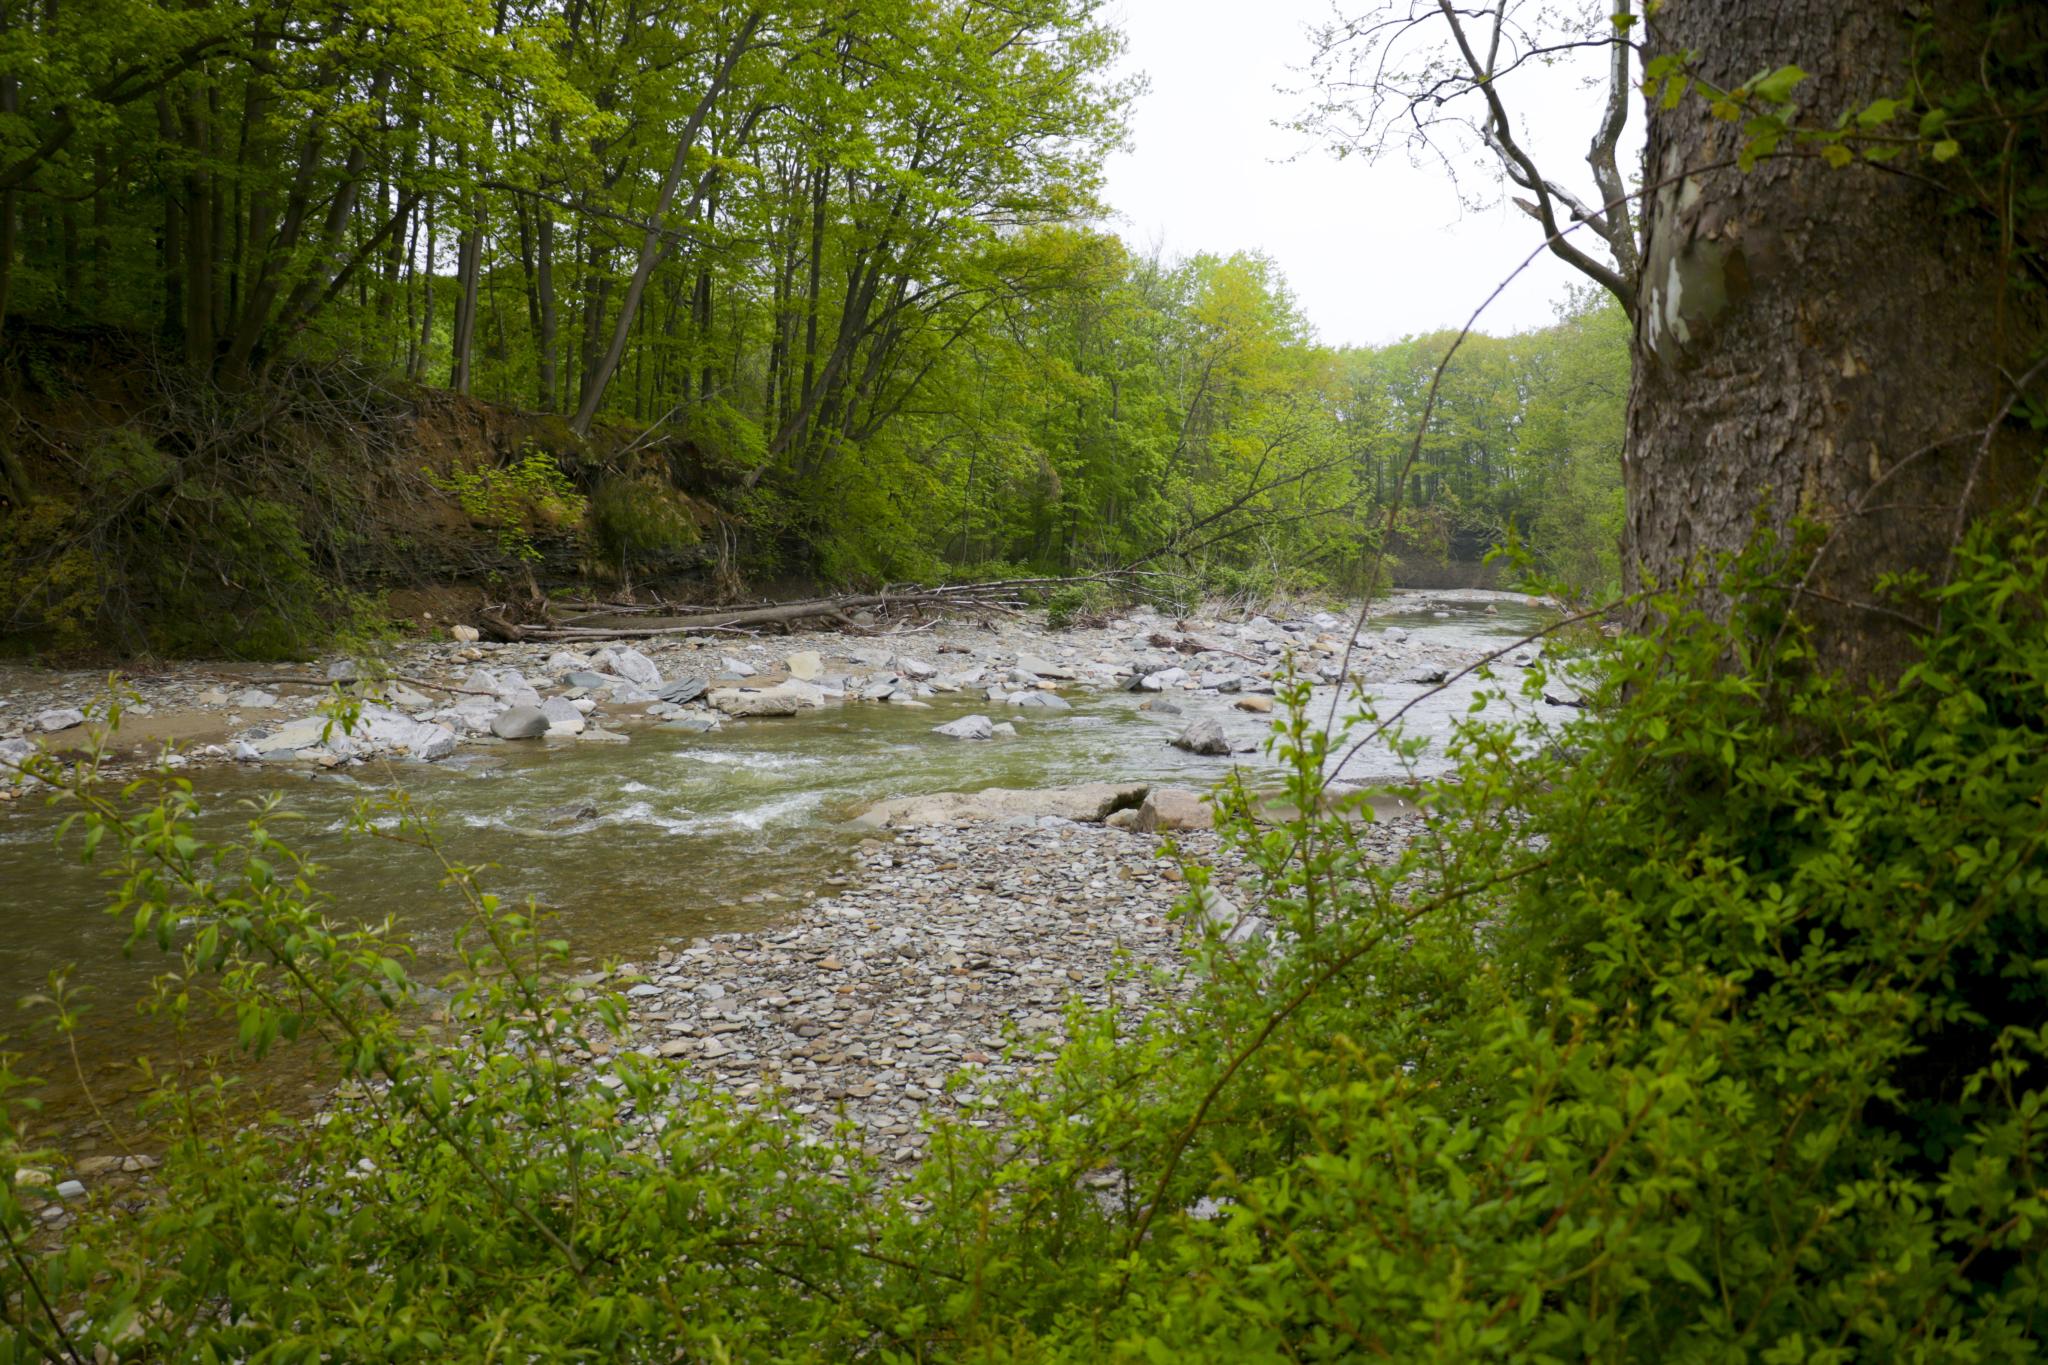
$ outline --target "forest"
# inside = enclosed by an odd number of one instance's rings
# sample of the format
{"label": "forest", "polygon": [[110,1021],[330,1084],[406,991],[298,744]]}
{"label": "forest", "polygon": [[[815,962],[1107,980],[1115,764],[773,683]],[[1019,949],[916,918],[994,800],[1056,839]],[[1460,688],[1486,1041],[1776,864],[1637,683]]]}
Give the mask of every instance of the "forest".
{"label": "forest", "polygon": [[[1149,0],[0,0],[0,996],[0,1223],[0,1362],[1144,1362],[2024,1362],[2048,1354],[2048,8],[2028,0],[1337,0],[1326,9],[1169,0],[1167,42]],[[1121,229],[1110,177],[1152,96],[1143,73],[1205,51],[1208,113],[1277,85],[1330,184],[1433,184],[1519,233],[1499,252],[1425,259],[1444,317],[1327,336],[1275,250],[1223,240],[1172,253]],[[1539,265],[1564,277],[1540,326],[1506,326],[1494,304]],[[1253,27],[1290,30],[1285,69],[1257,67]],[[1420,266],[1361,248],[1377,282]]]}
{"label": "forest", "polygon": [[[1098,175],[1135,87],[1111,74],[1121,41],[1096,4],[1063,0],[1014,5],[455,4],[390,12],[255,4],[187,8],[92,1],[31,10],[9,26],[0,204],[0,309],[12,401],[0,539],[6,637],[32,649],[125,638],[158,651],[304,649],[332,624],[342,598],[403,577],[359,542],[400,538],[391,504],[470,490],[472,519],[553,522],[556,575],[627,583],[717,564],[726,590],[798,576],[834,586],[1152,565],[1219,591],[1358,586],[1381,535],[1403,436],[1450,334],[1364,350],[1319,344],[1272,261],[1248,254],[1171,259],[1133,249],[1105,228]],[[1424,574],[1478,577],[1485,553],[1515,540],[1549,577],[1594,595],[1617,584],[1626,325],[1604,294],[1589,290],[1544,331],[1472,341],[1449,373],[1395,548]],[[366,440],[360,428],[424,393],[455,394],[516,415],[517,436],[445,444],[425,486],[416,452]],[[300,584],[325,602],[193,590],[193,580]],[[554,474],[580,498],[580,518],[533,506]],[[195,618],[235,624],[186,639],[161,623]]]}

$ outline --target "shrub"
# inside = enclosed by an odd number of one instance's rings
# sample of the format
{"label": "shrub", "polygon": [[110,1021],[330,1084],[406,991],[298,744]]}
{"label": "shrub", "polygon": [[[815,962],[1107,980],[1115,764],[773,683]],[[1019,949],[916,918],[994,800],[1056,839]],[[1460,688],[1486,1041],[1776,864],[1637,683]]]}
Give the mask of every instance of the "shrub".
{"label": "shrub", "polygon": [[586,503],[549,453],[530,448],[514,463],[453,472],[445,477],[427,472],[434,485],[455,495],[465,514],[476,525],[494,530],[500,551],[522,561],[537,562],[543,557],[533,538],[537,532],[577,526],[583,519]]}
{"label": "shrub", "polygon": [[1090,582],[1065,586],[1054,590],[1047,598],[1046,623],[1049,629],[1064,629],[1072,625],[1099,621],[1110,608],[1112,598],[1103,584]]}

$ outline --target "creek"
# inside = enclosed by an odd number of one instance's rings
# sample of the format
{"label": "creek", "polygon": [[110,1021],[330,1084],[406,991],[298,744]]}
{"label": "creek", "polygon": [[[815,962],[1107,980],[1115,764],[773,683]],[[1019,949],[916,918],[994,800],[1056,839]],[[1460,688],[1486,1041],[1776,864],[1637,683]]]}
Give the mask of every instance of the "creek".
{"label": "creek", "polygon": [[[1193,718],[1215,716],[1236,744],[1257,745],[1270,731],[1271,717],[1234,711],[1232,695],[1173,694],[1179,716],[1139,709],[1150,693],[1069,690],[1070,711],[1019,711],[974,695],[938,695],[930,708],[851,703],[694,735],[656,728],[634,730],[629,745],[527,743],[465,748],[441,764],[369,764],[329,773],[298,765],[206,765],[185,771],[203,801],[202,835],[231,837],[246,824],[250,806],[277,792],[281,837],[321,866],[317,881],[338,923],[397,917],[430,979],[449,964],[462,911],[428,851],[347,833],[353,809],[390,782],[402,783],[433,820],[451,859],[488,866],[484,885],[510,902],[530,899],[553,914],[581,965],[636,959],[697,934],[763,927],[838,883],[858,844],[875,833],[850,823],[860,810],[883,798],[949,790],[1147,781],[1206,788],[1237,765],[1265,773],[1274,761],[1261,750],[1224,758],[1189,755],[1167,743]],[[78,1038],[83,1075],[116,1098],[127,1091],[130,1059],[173,1051],[159,1024],[131,1007],[169,962],[147,946],[125,955],[123,926],[107,915],[107,869],[79,861],[73,840],[53,845],[61,810],[32,797],[0,810],[0,883],[8,906],[0,923],[0,1003],[39,993],[53,969],[66,962],[91,1009]],[[1498,647],[1554,618],[1547,612],[1489,594],[1431,594],[1374,617],[1373,629],[1404,628],[1419,642],[1467,653]],[[84,1122],[87,1108],[70,1058],[29,1010],[0,1025],[25,1057],[16,1069],[39,1077],[54,1137]],[[1404,719],[1407,732],[1441,743],[1482,684],[1467,678],[1429,697]],[[933,735],[933,726],[976,712],[1017,722],[1018,739],[967,743]],[[1383,745],[1357,757],[1342,775],[1364,783],[1403,776]],[[1384,710],[1429,690],[1419,683],[1371,685]],[[314,1085],[312,1069],[273,1075],[286,1088]],[[1331,689],[1317,688],[1319,721]]]}

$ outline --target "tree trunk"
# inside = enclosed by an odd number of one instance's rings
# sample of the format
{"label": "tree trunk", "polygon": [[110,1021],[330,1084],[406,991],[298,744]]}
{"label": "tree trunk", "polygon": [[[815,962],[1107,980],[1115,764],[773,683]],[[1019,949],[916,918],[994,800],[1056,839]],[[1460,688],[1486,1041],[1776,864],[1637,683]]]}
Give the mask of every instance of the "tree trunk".
{"label": "tree trunk", "polygon": [[[1934,618],[1925,603],[1881,601],[1880,576],[1916,570],[1942,582],[1953,540],[1968,517],[2026,492],[2035,470],[2017,423],[2000,420],[2043,332],[2042,293],[2018,291],[1995,224],[1982,215],[1952,212],[1955,192],[1928,181],[1950,170],[1923,160],[1905,174],[1861,164],[1838,170],[1809,155],[1767,159],[1749,173],[1704,168],[1733,160],[1742,145],[1741,124],[1714,120],[1696,95],[1667,110],[1648,100],[1645,232],[1625,466],[1628,507],[1624,572],[1627,587],[1670,583],[1746,547],[1759,524],[1788,539],[1798,523],[1812,523],[1827,539],[1804,584],[1783,589],[1813,634],[1819,664],[1861,679],[1890,677],[1912,656],[1913,623]],[[1693,49],[1703,77],[1727,87],[1789,63],[1812,74],[1795,92],[1804,121],[1831,127],[1837,115],[1904,92],[1911,37],[1904,13],[1869,0],[1693,0],[1666,8],[1655,35],[1662,50]],[[1970,79],[1981,42],[1982,7],[1967,0],[1938,0],[1928,7],[1936,34],[1958,35],[1938,60]]]}

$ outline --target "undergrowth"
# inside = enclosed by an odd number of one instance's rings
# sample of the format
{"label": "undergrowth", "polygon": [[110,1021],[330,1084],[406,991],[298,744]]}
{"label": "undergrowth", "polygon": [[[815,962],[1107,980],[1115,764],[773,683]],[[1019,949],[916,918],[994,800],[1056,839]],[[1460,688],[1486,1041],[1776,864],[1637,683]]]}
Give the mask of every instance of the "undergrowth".
{"label": "undergrowth", "polygon": [[[342,1085],[319,1125],[229,1121],[232,1088],[156,1076],[162,1191],[142,1212],[99,1209],[51,1243],[14,1187],[27,1116],[17,1093],[0,1118],[0,1305],[11,1327],[0,1361],[112,1354],[124,1359],[1123,1360],[2027,1360],[2040,1355],[2044,1304],[2043,988],[2048,988],[2048,531],[2028,516],[1972,535],[1919,662],[1876,694],[1814,676],[1797,630],[1707,620],[1676,594],[1653,605],[1664,626],[1605,655],[1590,714],[1556,736],[1493,689],[1454,740],[1455,779],[1430,789],[1427,831],[1389,864],[1360,835],[1361,798],[1329,785],[1351,749],[1393,718],[1365,715],[1327,735],[1297,686],[1273,738],[1299,820],[1264,827],[1243,788],[1218,794],[1226,836],[1257,867],[1271,938],[1238,944],[1188,918],[1192,995],[1149,1016],[1074,1010],[1064,1051],[969,1121],[935,1123],[920,1172],[887,1188],[848,1136],[814,1145],[779,1111],[702,1094],[684,1066],[622,1048],[595,1066],[569,1060],[581,1040],[622,1028],[624,1000],[559,993],[565,947],[537,916],[488,895],[481,870],[450,864],[447,884],[470,914],[443,1030],[429,1029],[394,926],[344,930],[263,809],[235,844],[206,846],[191,833],[192,789],[170,773],[130,798],[41,764],[118,884],[114,913],[177,964],[155,1004],[170,1027],[195,1010],[227,1010],[248,1048],[325,1047]],[[431,824],[399,793],[361,808],[363,836],[432,842]]]}

